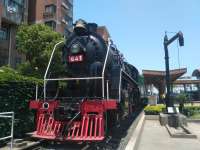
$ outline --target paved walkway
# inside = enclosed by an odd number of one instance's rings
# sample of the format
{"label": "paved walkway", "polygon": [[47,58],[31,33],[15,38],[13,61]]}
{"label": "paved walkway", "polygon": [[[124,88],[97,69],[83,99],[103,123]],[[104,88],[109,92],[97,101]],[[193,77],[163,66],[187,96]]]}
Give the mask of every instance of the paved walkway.
{"label": "paved walkway", "polygon": [[197,123],[193,122],[190,122],[189,124],[188,122],[188,126],[192,133],[197,135],[198,137],[199,142],[200,140],[200,122],[195,122]]}
{"label": "paved walkway", "polygon": [[198,135],[199,137],[198,139],[172,138],[170,136],[165,127],[159,125],[161,124],[157,121],[151,120],[146,120],[145,123],[143,132],[142,132],[140,141],[138,145],[138,150],[200,150],[200,129],[200,124],[196,123],[193,123],[189,124],[189,127],[193,129],[190,129],[194,131],[192,132]]}

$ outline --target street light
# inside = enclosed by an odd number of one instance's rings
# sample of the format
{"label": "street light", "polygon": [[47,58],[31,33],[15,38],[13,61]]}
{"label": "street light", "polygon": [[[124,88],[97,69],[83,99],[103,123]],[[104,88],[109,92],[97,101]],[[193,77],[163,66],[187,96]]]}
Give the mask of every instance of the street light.
{"label": "street light", "polygon": [[[180,31],[170,39],[168,39],[166,32],[165,34],[164,41],[163,45],[164,43],[165,57],[165,61],[166,73],[165,77],[167,88],[167,92],[166,97],[165,99],[167,108],[171,108],[175,107],[174,106],[173,99],[170,98],[170,80],[169,65],[169,60],[168,49],[168,45],[169,45],[174,41],[177,39],[179,40],[179,44],[180,46],[184,46],[184,42],[183,33]],[[169,109],[167,109],[168,113],[169,113],[173,113],[173,111],[174,113],[173,108],[172,111],[170,109]],[[170,111],[170,112],[169,111],[170,110]]]}

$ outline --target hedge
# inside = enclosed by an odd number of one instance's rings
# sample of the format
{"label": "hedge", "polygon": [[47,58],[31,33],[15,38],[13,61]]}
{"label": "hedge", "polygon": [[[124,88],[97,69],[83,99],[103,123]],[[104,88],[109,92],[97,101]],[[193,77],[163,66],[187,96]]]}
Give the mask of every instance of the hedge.
{"label": "hedge", "polygon": [[[161,104],[157,105],[149,105],[144,108],[144,111],[146,115],[159,115],[160,112],[164,112],[162,111],[165,109],[165,105]],[[193,118],[191,117],[195,116],[193,117],[197,116],[196,117],[200,116],[200,106],[184,106],[183,111],[182,113],[186,116],[189,117]]]}
{"label": "hedge", "polygon": [[161,104],[157,105],[149,105],[144,108],[144,111],[146,115],[159,115],[159,113],[163,111],[164,108],[165,110],[165,105]]}
{"label": "hedge", "polygon": [[[14,70],[7,67],[1,67],[0,70],[0,112],[7,112],[14,111],[15,113],[14,134],[15,137],[21,137],[27,132],[29,132],[33,130],[34,126],[33,122],[34,118],[33,112],[30,111],[28,105],[29,100],[34,98],[35,96],[35,86],[37,83],[40,87],[42,84],[41,80],[35,78],[27,77],[21,75]],[[0,137],[6,136],[10,134],[11,121],[7,119],[3,118],[0,118]]]}
{"label": "hedge", "polygon": [[190,117],[200,114],[200,106],[184,106],[183,111],[182,113],[188,117]]}

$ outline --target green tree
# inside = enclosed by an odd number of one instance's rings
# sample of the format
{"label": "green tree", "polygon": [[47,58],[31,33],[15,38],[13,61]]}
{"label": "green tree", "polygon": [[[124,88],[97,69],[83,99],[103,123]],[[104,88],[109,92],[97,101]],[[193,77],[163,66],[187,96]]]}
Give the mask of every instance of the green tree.
{"label": "green tree", "polygon": [[[33,25],[21,25],[18,29],[16,37],[16,42],[17,50],[23,54],[24,54],[26,58],[26,62],[25,62],[18,66],[18,70],[25,75],[34,76],[41,78],[43,77],[50,57],[53,48],[56,43],[63,40],[62,35],[54,31],[49,27],[43,24],[35,24]],[[52,66],[54,66],[50,69],[58,71],[63,67],[61,60],[61,51],[56,51]]]}
{"label": "green tree", "polygon": [[186,94],[185,93],[182,93],[178,94],[175,98],[175,99],[179,104],[179,108],[180,112],[183,112],[184,106],[184,105],[187,101],[188,99]]}

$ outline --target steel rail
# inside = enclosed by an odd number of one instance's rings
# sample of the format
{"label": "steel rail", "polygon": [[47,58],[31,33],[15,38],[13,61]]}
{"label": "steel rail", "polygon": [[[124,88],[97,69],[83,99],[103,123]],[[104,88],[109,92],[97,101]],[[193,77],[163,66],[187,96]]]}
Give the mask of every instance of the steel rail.
{"label": "steel rail", "polygon": [[11,126],[11,132],[10,136],[8,136],[0,138],[0,141],[8,139],[11,139],[10,148],[12,150],[13,148],[13,139],[14,125],[14,112],[3,112],[1,113],[0,114],[0,118],[7,118],[12,119]]}

